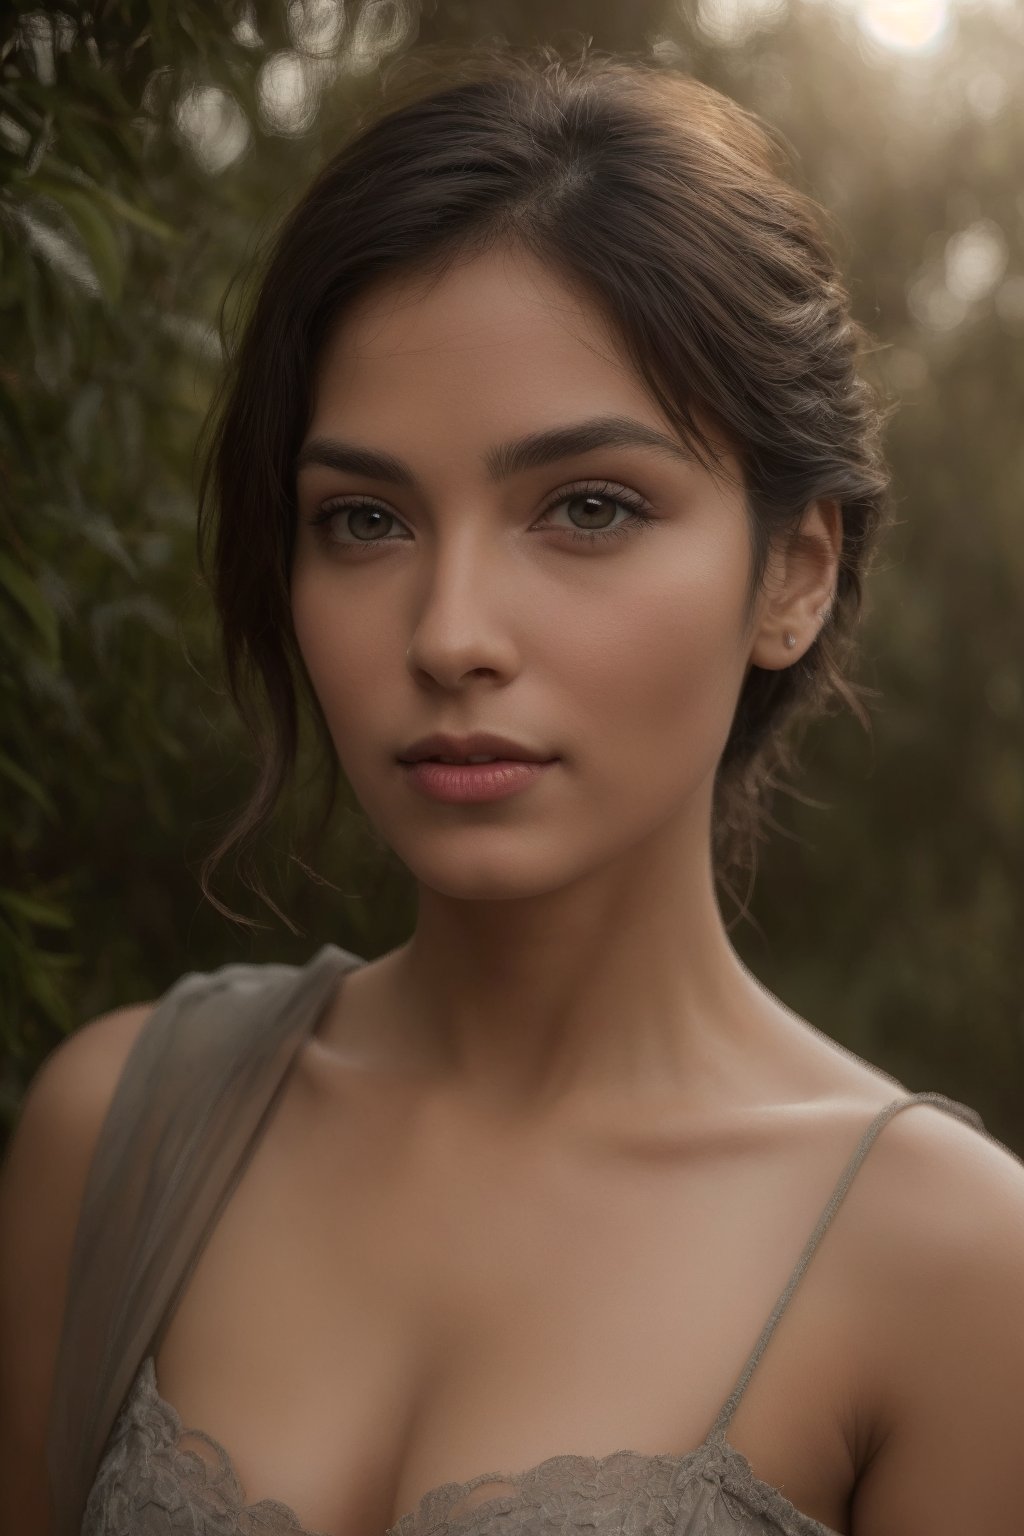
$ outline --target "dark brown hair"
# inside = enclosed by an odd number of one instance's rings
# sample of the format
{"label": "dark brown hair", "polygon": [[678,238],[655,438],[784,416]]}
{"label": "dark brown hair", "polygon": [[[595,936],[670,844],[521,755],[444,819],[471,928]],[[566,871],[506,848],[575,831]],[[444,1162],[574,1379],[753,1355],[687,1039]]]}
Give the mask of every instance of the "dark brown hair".
{"label": "dark brown hair", "polygon": [[858,368],[870,338],[850,314],[850,300],[822,230],[822,208],[785,178],[786,148],[759,119],[698,79],[644,61],[588,52],[567,58],[545,49],[465,53],[454,69],[449,56],[415,55],[383,82],[383,100],[318,175],[277,234],[213,412],[200,494],[200,547],[218,610],[229,690],[255,742],[259,771],[250,799],[202,867],[203,890],[212,901],[208,877],[229,850],[242,857],[248,881],[277,912],[256,876],[252,852],[295,768],[303,694],[325,759],[324,826],[337,790],[337,757],[293,639],[288,580],[295,523],[295,458],[309,420],[313,373],[327,336],[356,297],[388,275],[440,270],[496,242],[514,242],[552,267],[599,306],[651,394],[709,473],[720,463],[694,412],[723,434],[741,465],[752,551],[746,615],[752,616],[773,541],[792,538],[809,502],[835,497],[842,511],[843,535],[836,593],[822,629],[806,653],[783,670],[749,669],[716,777],[713,831],[716,876],[728,889],[732,871],[756,871],[756,848],[770,822],[770,795],[796,763],[793,726],[841,702],[868,726],[860,696],[871,692],[844,676],[862,600],[862,577],[887,504],[888,478],[880,441],[888,412]]}

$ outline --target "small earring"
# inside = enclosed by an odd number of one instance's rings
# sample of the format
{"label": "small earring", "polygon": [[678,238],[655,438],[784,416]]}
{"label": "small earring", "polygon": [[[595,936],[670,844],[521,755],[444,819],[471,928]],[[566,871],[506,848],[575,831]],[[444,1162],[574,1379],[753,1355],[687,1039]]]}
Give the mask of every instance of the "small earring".
{"label": "small earring", "polygon": [[788,631],[784,633],[783,641],[786,647],[790,649],[797,645],[796,636]]}

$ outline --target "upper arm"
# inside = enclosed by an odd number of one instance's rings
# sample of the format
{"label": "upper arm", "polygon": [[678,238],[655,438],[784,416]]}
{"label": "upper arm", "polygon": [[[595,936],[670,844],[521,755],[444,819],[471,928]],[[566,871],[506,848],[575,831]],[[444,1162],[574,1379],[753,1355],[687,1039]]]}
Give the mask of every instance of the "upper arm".
{"label": "upper arm", "polygon": [[91,1158],[126,1058],[153,1005],[145,1004],[114,1011],[83,1026],[51,1052],[30,1082],[0,1173],[0,1530],[17,1530],[20,1536],[49,1536],[51,1520],[45,1450],[47,1422],[75,1230]]}
{"label": "upper arm", "polygon": [[853,1536],[964,1536],[964,1532],[1008,1532],[1024,1525],[1024,1486],[1019,1473],[1024,1440],[1024,1166],[1004,1148],[942,1112],[908,1111],[885,1172],[899,1190],[882,1225],[888,1251],[879,1253],[878,1271],[882,1287],[879,1370],[884,1374],[885,1434],[858,1482],[852,1502]]}

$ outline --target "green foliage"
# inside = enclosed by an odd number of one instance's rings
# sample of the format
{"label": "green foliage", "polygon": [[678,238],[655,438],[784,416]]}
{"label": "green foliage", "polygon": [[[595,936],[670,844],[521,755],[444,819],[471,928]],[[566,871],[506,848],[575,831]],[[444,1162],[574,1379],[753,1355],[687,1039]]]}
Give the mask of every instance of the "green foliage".
{"label": "green foliage", "polygon": [[[733,934],[750,966],[800,1013],[913,1087],[942,1089],[977,1106],[996,1135],[1024,1150],[1020,869],[1024,868],[1020,614],[1024,569],[1021,523],[1024,296],[1024,99],[1019,91],[1024,35],[1011,8],[964,12],[956,47],[934,60],[864,50],[852,15],[800,1],[742,41],[708,37],[679,7],[535,1],[349,6],[331,34],[331,4],[208,5],[191,0],[120,0],[102,6],[18,7],[0,35],[0,706],[0,1118],[9,1121],[33,1068],[60,1036],[96,1011],[156,994],[183,971],[242,957],[302,958],[328,937],[369,956],[402,941],[412,919],[411,889],[346,802],[320,868],[330,885],[311,883],[289,857],[287,819],[267,851],[267,883],[305,933],[248,937],[199,901],[193,867],[248,783],[247,751],[217,683],[208,603],[195,578],[193,448],[219,361],[216,310],[230,278],[338,137],[382,54],[426,41],[504,36],[513,44],[591,34],[597,47],[655,50],[760,112],[796,146],[804,183],[835,212],[859,315],[886,345],[872,366],[904,406],[889,432],[900,523],[870,590],[863,676],[882,691],[871,745],[846,718],[821,722],[806,739],[807,793],[829,809],[779,808],[795,835],[765,850],[750,926]],[[266,115],[266,67],[299,53],[320,110],[303,130]],[[254,903],[229,882],[225,899],[250,913]],[[1002,272],[985,287],[985,243]]]}
{"label": "green foliage", "polygon": [[[212,684],[208,613],[194,602],[192,454],[220,350],[213,325],[219,294],[246,250],[237,234],[221,254],[213,237],[217,225],[253,230],[260,207],[242,167],[232,182],[214,182],[188,151],[174,108],[198,82],[227,87],[256,114],[253,80],[263,56],[236,38],[228,9],[177,3],[172,6],[131,4],[53,13],[23,6],[3,44],[0,80],[0,317],[4,338],[0,386],[0,581],[3,713],[1,834],[5,891],[0,893],[0,1041],[6,1065],[2,1091],[8,1111],[39,1057],[87,1012],[166,983],[181,958],[193,891],[179,873],[181,817],[217,814],[202,798],[209,781],[231,779],[218,756],[237,735]],[[261,18],[268,46],[288,42],[278,6]]]}

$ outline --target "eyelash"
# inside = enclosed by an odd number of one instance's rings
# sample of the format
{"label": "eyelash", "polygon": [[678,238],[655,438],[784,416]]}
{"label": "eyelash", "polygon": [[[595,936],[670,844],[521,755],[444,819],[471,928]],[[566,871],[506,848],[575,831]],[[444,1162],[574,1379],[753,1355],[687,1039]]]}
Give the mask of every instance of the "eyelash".
{"label": "eyelash", "polygon": [[[648,503],[636,493],[609,481],[580,483],[560,490],[546,505],[540,515],[544,517],[564,503],[577,497],[600,496],[629,511],[630,521],[616,528],[588,531],[570,528],[555,529],[561,533],[568,533],[574,542],[595,545],[609,539],[630,536],[652,526],[657,520],[647,515]],[[328,526],[332,518],[345,512],[367,509],[377,511],[397,521],[397,516],[387,507],[371,498],[362,497],[350,499],[336,499],[325,504],[322,509],[308,520],[319,540],[333,551],[346,550],[368,551],[387,543],[402,542],[394,539],[376,539],[344,543],[330,539]]]}

